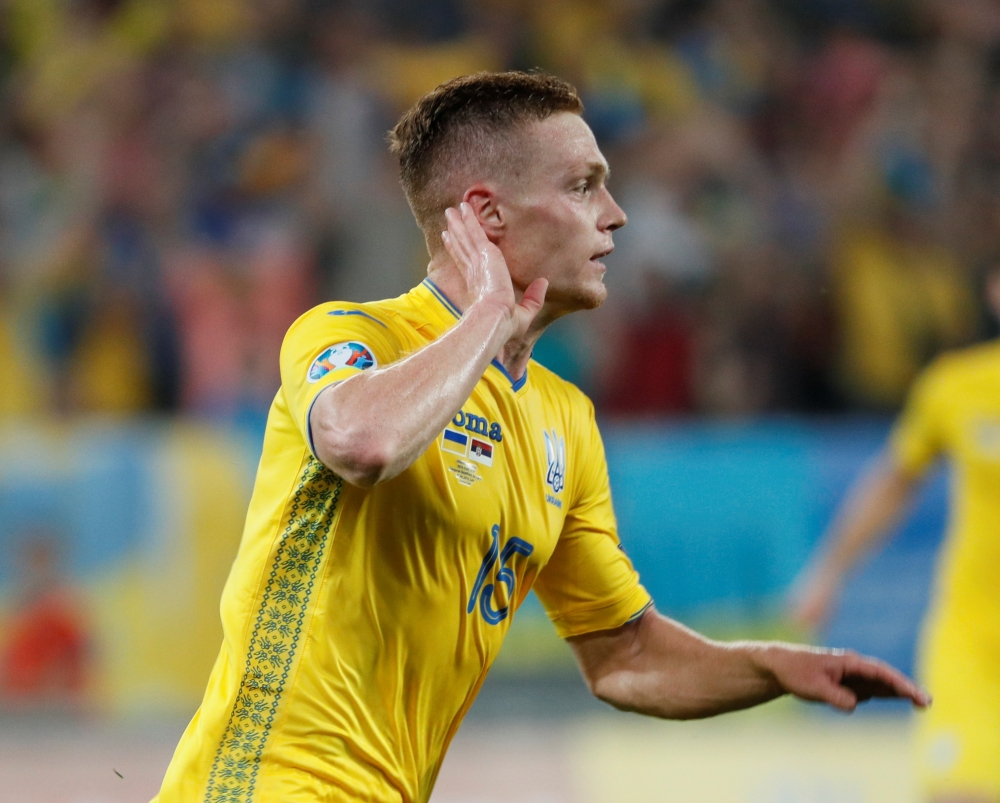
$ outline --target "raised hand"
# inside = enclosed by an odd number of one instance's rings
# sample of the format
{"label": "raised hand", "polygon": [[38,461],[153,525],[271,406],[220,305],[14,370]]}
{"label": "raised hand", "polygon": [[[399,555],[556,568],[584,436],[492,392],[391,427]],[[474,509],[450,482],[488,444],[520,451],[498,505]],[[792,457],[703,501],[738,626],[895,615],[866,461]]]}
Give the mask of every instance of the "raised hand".
{"label": "raised hand", "polygon": [[488,239],[470,205],[464,202],[457,208],[446,209],[447,230],[441,233],[444,246],[466,281],[470,304],[489,303],[497,304],[510,315],[510,332],[507,339],[524,334],[542,307],[548,283],[546,279],[536,279],[526,288],[520,301],[517,300],[507,265],[500,249]]}
{"label": "raised hand", "polygon": [[774,645],[767,649],[765,662],[782,690],[806,700],[826,703],[844,711],[853,711],[858,703],[874,698],[895,698],[908,699],[917,707],[924,708],[931,703],[929,695],[903,674],[884,662],[849,651],[801,647],[789,645]]}

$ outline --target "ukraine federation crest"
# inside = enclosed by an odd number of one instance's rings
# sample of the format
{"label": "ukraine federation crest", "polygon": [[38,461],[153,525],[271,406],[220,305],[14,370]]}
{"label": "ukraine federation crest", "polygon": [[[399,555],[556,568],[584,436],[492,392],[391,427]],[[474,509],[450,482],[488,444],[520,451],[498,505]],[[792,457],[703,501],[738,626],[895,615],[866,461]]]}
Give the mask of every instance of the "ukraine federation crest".
{"label": "ukraine federation crest", "polygon": [[350,341],[334,345],[326,349],[317,356],[311,365],[308,372],[308,383],[315,383],[331,372],[346,367],[354,367],[362,370],[377,366],[376,360],[371,350],[365,345],[359,342]]}
{"label": "ukraine federation crest", "polygon": [[556,494],[560,493],[564,487],[566,464],[566,453],[564,439],[553,430],[549,431],[543,431],[545,443],[547,463],[546,482]]}

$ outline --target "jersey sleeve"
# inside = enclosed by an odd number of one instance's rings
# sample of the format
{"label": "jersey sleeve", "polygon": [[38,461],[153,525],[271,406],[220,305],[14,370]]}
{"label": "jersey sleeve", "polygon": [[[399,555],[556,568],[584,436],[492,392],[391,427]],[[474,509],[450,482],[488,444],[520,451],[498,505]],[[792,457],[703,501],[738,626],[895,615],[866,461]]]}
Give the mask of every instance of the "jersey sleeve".
{"label": "jersey sleeve", "polygon": [[892,432],[890,439],[890,451],[899,466],[907,473],[914,476],[921,474],[945,449],[945,438],[946,384],[943,377],[942,365],[939,361],[926,370],[915,382],[903,411]]}
{"label": "jersey sleeve", "polygon": [[308,416],[313,404],[321,392],[336,383],[363,371],[390,364],[403,356],[399,338],[390,327],[392,322],[379,315],[377,310],[367,311],[356,306],[327,304],[313,309],[301,316],[290,328],[282,344],[280,360],[282,390],[291,415],[314,455]]}
{"label": "jersey sleeve", "polygon": [[574,447],[570,457],[576,464],[578,479],[559,540],[551,557],[536,579],[534,588],[561,638],[618,627],[639,616],[652,602],[630,560],[621,548],[612,503],[604,446],[589,405],[589,420],[580,437],[574,438]]}

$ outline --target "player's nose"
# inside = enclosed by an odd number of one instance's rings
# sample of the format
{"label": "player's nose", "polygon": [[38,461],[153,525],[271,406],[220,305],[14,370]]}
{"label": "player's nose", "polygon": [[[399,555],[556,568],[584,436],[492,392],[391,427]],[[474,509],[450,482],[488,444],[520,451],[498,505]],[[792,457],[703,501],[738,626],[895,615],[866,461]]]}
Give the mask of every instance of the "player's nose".
{"label": "player's nose", "polygon": [[611,194],[607,191],[607,197],[608,207],[605,214],[605,224],[601,229],[610,232],[614,231],[626,225],[628,221],[627,216],[623,209],[616,203]]}

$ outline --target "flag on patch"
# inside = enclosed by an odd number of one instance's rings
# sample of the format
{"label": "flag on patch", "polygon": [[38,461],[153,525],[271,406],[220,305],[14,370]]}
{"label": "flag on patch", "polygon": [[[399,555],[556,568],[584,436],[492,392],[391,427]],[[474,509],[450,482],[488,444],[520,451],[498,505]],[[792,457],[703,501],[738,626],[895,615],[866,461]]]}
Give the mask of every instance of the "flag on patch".
{"label": "flag on patch", "polygon": [[443,435],[441,446],[442,450],[464,456],[466,456],[469,436],[463,433],[445,428]]}
{"label": "flag on patch", "polygon": [[487,466],[492,466],[492,462],[493,446],[487,442],[482,441],[478,439],[473,438],[471,442],[469,458]]}

